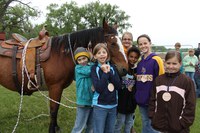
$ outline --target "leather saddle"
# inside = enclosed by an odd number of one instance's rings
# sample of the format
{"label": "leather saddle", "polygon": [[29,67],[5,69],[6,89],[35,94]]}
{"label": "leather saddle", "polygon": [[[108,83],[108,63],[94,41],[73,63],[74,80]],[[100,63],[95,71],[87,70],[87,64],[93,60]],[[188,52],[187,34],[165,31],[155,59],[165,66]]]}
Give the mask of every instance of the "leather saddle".
{"label": "leather saddle", "polygon": [[[39,33],[38,37],[34,38],[33,37],[30,41],[23,36],[17,33],[13,33],[12,35],[12,39],[7,40],[3,41],[0,41],[0,55],[10,57],[14,58],[13,57],[14,51],[14,47],[17,47],[15,58],[21,59],[20,60],[20,68],[22,68],[22,52],[26,44],[28,45],[26,51],[26,56],[25,60],[26,64],[25,64],[27,68],[30,75],[31,79],[34,79],[35,72],[36,66],[36,58],[39,58],[39,61],[45,61],[49,58],[51,46],[51,38],[49,37],[49,33],[45,29],[43,26],[43,28]],[[36,53],[39,53],[39,56],[37,57]],[[39,52],[36,51],[38,48]],[[29,43],[29,44],[26,43],[30,42]]]}

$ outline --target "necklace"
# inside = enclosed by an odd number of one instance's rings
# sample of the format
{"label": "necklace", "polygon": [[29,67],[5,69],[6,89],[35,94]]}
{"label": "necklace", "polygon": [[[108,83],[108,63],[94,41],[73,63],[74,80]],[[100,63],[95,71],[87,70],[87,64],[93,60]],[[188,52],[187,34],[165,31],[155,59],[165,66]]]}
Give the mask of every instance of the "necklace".
{"label": "necklace", "polygon": [[178,77],[177,75],[175,78],[171,83],[172,84],[168,84],[167,91],[163,93],[162,98],[165,102],[166,100],[166,102],[171,100],[171,95],[169,91],[169,87],[172,86],[172,85],[176,80]]}

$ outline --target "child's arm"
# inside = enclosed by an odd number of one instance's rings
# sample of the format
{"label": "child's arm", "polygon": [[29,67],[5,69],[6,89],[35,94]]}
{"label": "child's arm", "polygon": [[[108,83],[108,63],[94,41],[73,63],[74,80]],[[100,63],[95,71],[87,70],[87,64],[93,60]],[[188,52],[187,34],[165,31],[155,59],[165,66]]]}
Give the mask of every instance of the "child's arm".
{"label": "child's arm", "polygon": [[[98,76],[96,70],[96,66],[93,66],[91,70],[91,74],[92,82],[96,92],[100,93],[104,91],[105,88],[107,88],[109,75],[110,74],[102,72],[101,78],[99,77]],[[101,71],[100,69],[99,71]]]}
{"label": "child's arm", "polygon": [[183,127],[187,128],[192,125],[193,121],[194,123],[195,113],[196,102],[195,89],[194,84],[192,80],[191,79],[187,79],[189,80],[187,84],[187,89],[185,93],[185,107],[183,108],[183,112],[181,116],[180,122]]}
{"label": "child's arm", "polygon": [[76,65],[75,70],[75,72],[79,74],[79,76],[83,77],[81,78],[88,77],[89,77],[91,72],[91,65],[81,66],[83,65]]}

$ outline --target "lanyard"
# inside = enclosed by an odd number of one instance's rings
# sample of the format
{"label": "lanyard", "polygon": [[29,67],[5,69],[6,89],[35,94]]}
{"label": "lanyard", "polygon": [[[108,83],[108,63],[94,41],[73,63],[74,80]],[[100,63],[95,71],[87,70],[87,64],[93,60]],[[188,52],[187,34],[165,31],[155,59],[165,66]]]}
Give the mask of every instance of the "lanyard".
{"label": "lanyard", "polygon": [[179,76],[174,77],[176,78],[170,83],[172,84],[169,84],[167,88],[167,92],[169,92],[169,87],[172,86],[172,85],[176,80]]}

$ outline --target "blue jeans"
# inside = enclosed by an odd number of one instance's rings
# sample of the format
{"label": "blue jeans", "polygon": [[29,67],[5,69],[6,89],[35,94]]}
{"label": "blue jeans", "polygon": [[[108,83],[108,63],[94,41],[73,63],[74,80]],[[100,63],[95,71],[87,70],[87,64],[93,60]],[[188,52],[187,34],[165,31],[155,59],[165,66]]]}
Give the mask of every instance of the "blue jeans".
{"label": "blue jeans", "polygon": [[91,107],[77,107],[77,111],[76,116],[75,124],[73,128],[71,133],[81,133],[85,127],[85,133],[93,133],[93,113],[92,115],[93,111],[93,108]]}
{"label": "blue jeans", "polygon": [[94,105],[93,112],[93,121],[94,119],[93,123],[94,133],[113,133],[114,131],[115,122],[116,118],[116,113],[117,109],[116,107],[109,109],[99,107],[95,106]]}
{"label": "blue jeans", "polygon": [[115,126],[115,131],[113,132],[117,133],[121,133],[121,129],[124,123],[125,126],[124,127],[124,133],[130,133],[131,129],[132,125],[133,127],[134,119],[133,120],[134,113],[127,114],[123,114],[119,113],[118,112]]}
{"label": "blue jeans", "polygon": [[196,94],[197,98],[200,98],[200,74],[196,73],[195,72],[194,80],[195,78],[196,88]]}
{"label": "blue jeans", "polygon": [[141,112],[142,122],[142,133],[159,133],[159,132],[153,129],[151,125],[151,121],[148,116],[148,107],[145,107],[139,106],[140,114]]}
{"label": "blue jeans", "polygon": [[185,72],[186,75],[192,79],[195,84],[195,82],[194,78],[195,72]]}

